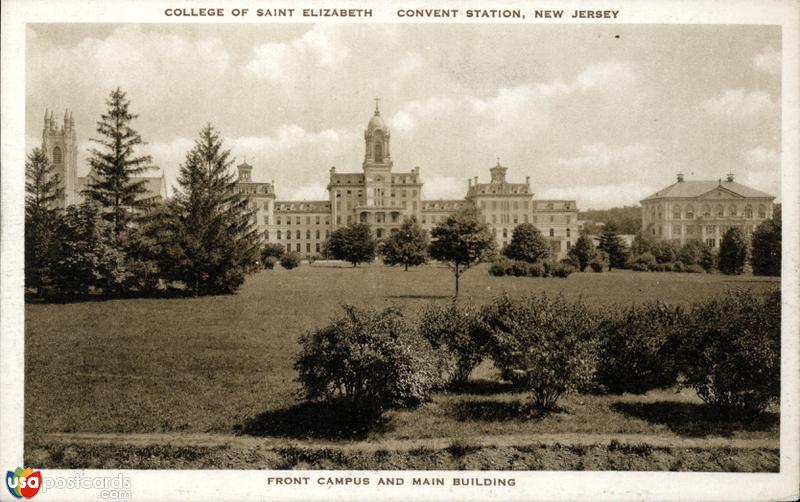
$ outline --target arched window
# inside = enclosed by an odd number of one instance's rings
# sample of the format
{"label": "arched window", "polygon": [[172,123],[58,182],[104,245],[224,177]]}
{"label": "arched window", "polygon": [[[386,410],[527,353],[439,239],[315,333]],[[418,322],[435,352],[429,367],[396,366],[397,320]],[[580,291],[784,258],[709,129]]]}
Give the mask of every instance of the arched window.
{"label": "arched window", "polygon": [[737,209],[735,205],[730,205],[729,208],[729,216],[737,216]]}
{"label": "arched window", "polygon": [[316,239],[320,239],[320,230],[316,230]]}
{"label": "arched window", "polygon": [[704,205],[703,208],[703,216],[706,217],[710,217],[711,215],[711,209],[709,205]]}
{"label": "arched window", "polygon": [[56,146],[57,147],[54,147],[52,152],[53,162],[55,164],[61,164],[63,161],[62,151],[61,151],[60,147]]}
{"label": "arched window", "polygon": [[672,214],[673,219],[681,219],[681,206],[679,205],[675,205],[673,208],[673,216]]}
{"label": "arched window", "polygon": [[694,219],[694,210],[692,205],[688,205],[686,211],[686,219]]}
{"label": "arched window", "polygon": [[722,217],[724,216],[724,210],[722,205],[721,204],[716,206],[716,211],[717,217],[721,218]]}
{"label": "arched window", "polygon": [[376,140],[374,144],[374,161],[379,162],[383,160],[382,144],[380,140]]}
{"label": "arched window", "polygon": [[745,217],[748,218],[748,219],[753,217],[753,210],[751,206],[749,205],[748,204],[745,208]]}
{"label": "arched window", "polygon": [[759,218],[763,219],[766,218],[766,207],[763,205],[759,205],[758,212],[758,214]]}
{"label": "arched window", "polygon": [[279,230],[277,230],[277,240],[280,240],[281,238],[281,231]]}
{"label": "arched window", "polygon": [[296,233],[296,239],[301,239],[301,234],[300,230],[297,230]]}
{"label": "arched window", "polygon": [[571,233],[570,230],[570,228],[567,228],[566,231],[566,235],[569,239]]}

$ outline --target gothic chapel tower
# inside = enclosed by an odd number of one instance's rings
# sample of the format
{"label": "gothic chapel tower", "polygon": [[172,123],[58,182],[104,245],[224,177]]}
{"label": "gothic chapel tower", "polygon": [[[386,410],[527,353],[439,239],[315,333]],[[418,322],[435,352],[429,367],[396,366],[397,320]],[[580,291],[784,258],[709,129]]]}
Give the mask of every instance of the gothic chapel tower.
{"label": "gothic chapel tower", "polygon": [[59,128],[54,118],[53,112],[45,110],[42,142],[42,148],[62,180],[65,198],[64,205],[74,204],[78,202],[77,185],[77,145],[74,121],[71,112],[65,111],[63,123]]}

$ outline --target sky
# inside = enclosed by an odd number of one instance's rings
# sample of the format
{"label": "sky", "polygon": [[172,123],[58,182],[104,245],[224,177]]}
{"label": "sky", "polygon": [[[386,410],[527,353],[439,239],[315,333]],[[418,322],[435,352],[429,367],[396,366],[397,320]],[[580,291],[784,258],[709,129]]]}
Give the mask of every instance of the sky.
{"label": "sky", "polygon": [[275,181],[278,199],[327,199],[328,168],[335,165],[338,172],[360,172],[364,153],[363,134],[379,96],[381,112],[391,131],[391,152],[396,172],[421,167],[425,198],[464,198],[468,178],[488,179],[488,169],[500,159],[511,182],[521,182],[529,175],[535,198],[573,198],[581,209],[627,206],[672,183],[679,171],[688,179],[717,179],[732,171],[737,181],[780,197],[780,27],[735,25],[560,25],[556,26],[455,24],[34,24],[28,25],[26,56],[26,150],[40,145],[44,109],[53,109],[60,122],[66,108],[72,109],[79,143],[79,176],[87,173],[86,152],[109,93],[118,86],[127,93],[137,117],[133,124],[147,144],[141,148],[166,175],[168,187],[176,185],[176,173],[202,127],[208,122],[218,129],[235,158],[252,163],[254,181]]}

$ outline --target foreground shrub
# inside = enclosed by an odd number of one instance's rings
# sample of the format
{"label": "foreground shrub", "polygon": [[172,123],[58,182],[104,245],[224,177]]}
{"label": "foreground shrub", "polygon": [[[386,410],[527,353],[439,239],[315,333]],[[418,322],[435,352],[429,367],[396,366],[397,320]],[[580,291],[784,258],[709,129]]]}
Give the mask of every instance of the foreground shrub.
{"label": "foreground shrub", "polygon": [[777,289],[764,300],[757,299],[750,291],[738,291],[697,304],[693,309],[681,345],[681,358],[687,384],[693,387],[704,401],[725,411],[740,414],[749,414],[761,412],[770,404],[779,400],[780,383],[780,293]]}
{"label": "foreground shrub", "polygon": [[334,319],[328,326],[300,338],[302,350],[296,359],[295,368],[307,398],[331,400],[337,398],[348,400],[355,405],[377,410],[389,408],[416,405],[428,399],[432,391],[443,384],[439,370],[440,363],[429,343],[410,328],[398,310],[390,309],[381,311],[344,306],[344,314]]}
{"label": "foreground shrub", "polygon": [[280,263],[282,267],[288,270],[294,269],[300,265],[301,257],[298,253],[290,252],[283,255],[280,259]]}
{"label": "foreground shrub", "polygon": [[444,380],[453,384],[461,384],[466,382],[471,372],[482,360],[486,352],[488,340],[485,331],[480,329],[476,326],[477,312],[470,308],[461,308],[455,302],[445,305],[432,305],[424,309],[418,321],[418,333],[429,342],[433,349],[441,352],[445,357],[447,364],[442,365],[441,370]]}
{"label": "foreground shrub", "polygon": [[568,302],[562,297],[551,299],[543,295],[516,300],[503,296],[482,310],[478,324],[490,337],[489,350],[495,364],[502,372],[503,376],[531,393],[532,404],[535,408],[545,411],[552,409],[560,396],[583,387],[590,381],[595,367],[595,360],[591,335],[597,324],[582,303]]}
{"label": "foreground shrub", "polygon": [[625,392],[641,394],[653,389],[671,386],[677,381],[678,368],[674,356],[686,314],[682,308],[669,306],[659,302],[630,307],[619,313],[612,311],[606,314],[598,332],[599,344],[599,361],[595,379],[598,384],[613,393],[621,394]]}
{"label": "foreground shrub", "polygon": [[267,256],[264,260],[264,268],[269,270],[273,270],[278,261],[277,257],[271,256]]}

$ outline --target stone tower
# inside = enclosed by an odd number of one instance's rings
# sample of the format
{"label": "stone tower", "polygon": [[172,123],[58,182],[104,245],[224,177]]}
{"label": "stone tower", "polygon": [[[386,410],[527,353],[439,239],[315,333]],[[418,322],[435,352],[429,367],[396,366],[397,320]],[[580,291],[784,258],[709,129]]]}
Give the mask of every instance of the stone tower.
{"label": "stone tower", "polygon": [[390,202],[389,196],[391,192],[391,176],[392,162],[390,152],[390,133],[381,116],[378,103],[377,97],[374,113],[369,122],[364,134],[365,144],[365,156],[363,164],[365,192],[365,204],[369,207],[384,207]]}
{"label": "stone tower", "polygon": [[73,117],[71,112],[65,111],[63,122],[60,128],[54,119],[53,112],[45,110],[42,140],[42,149],[55,168],[55,172],[59,174],[62,180],[64,191],[64,205],[74,204],[78,202],[77,183],[77,143]]}

